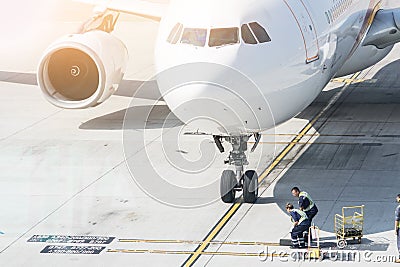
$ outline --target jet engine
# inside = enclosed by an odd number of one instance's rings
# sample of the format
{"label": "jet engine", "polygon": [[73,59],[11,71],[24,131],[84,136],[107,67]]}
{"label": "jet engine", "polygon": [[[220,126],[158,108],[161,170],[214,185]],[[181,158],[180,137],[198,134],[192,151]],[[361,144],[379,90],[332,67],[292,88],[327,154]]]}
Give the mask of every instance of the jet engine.
{"label": "jet engine", "polygon": [[119,39],[104,31],[95,30],[84,33],[69,35],[60,39],[51,45],[46,51],[39,64],[37,75],[39,85],[43,92],[46,99],[55,106],[68,109],[82,109],[96,106],[109,98],[117,89],[123,77],[128,60],[128,53],[126,47]]}

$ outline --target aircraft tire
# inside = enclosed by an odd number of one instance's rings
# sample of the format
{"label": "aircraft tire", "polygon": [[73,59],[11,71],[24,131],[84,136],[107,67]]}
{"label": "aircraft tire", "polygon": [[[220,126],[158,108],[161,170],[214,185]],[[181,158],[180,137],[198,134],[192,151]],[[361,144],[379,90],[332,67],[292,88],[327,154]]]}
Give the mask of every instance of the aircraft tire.
{"label": "aircraft tire", "polygon": [[221,177],[220,186],[220,192],[221,198],[224,203],[233,203],[235,199],[235,192],[234,187],[236,186],[237,182],[235,175],[235,173],[231,170],[224,170]]}
{"label": "aircraft tire", "polygon": [[253,170],[249,170],[245,172],[243,182],[243,197],[245,202],[248,203],[253,203],[257,200],[258,194],[258,177],[257,173]]}

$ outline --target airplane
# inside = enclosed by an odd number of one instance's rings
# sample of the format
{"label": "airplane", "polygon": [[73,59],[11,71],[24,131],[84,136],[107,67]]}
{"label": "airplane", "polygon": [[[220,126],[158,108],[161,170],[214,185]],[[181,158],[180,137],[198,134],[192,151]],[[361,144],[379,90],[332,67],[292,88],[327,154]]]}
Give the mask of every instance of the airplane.
{"label": "airplane", "polygon": [[123,77],[128,60],[127,48],[113,33],[120,13],[135,15],[159,22],[159,29],[155,51],[155,64],[158,74],[156,80],[163,99],[174,114],[185,124],[194,123],[198,133],[211,134],[219,151],[224,152],[223,142],[231,143],[232,149],[225,163],[234,166],[235,170],[223,170],[220,182],[221,200],[226,203],[234,203],[236,191],[243,191],[243,200],[248,203],[254,203],[258,196],[258,174],[253,170],[243,170],[248,163],[246,155],[249,138],[254,138],[253,152],[259,143],[262,132],[283,123],[297,115],[315,99],[331,79],[355,73],[371,66],[383,59],[400,39],[400,9],[382,9],[381,0],[217,0],[172,0],[168,3],[137,0],[78,0],[95,6],[92,17],[84,23],[78,33],[71,34],[56,41],[45,51],[38,67],[37,77],[39,85],[46,99],[53,105],[67,109],[83,109],[97,106],[107,100],[116,90]]}

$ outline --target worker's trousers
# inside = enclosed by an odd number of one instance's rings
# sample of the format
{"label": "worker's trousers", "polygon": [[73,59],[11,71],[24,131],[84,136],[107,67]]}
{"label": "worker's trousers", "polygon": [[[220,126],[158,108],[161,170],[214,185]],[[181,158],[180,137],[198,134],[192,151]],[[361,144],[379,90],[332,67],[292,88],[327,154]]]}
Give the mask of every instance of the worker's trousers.
{"label": "worker's trousers", "polygon": [[399,258],[400,256],[400,229],[397,229],[397,246],[399,254]]}
{"label": "worker's trousers", "polygon": [[296,226],[294,226],[291,232],[291,238],[292,244],[293,246],[297,246],[304,247],[305,245],[305,240],[303,236],[303,232],[308,230],[310,226],[310,224],[308,220],[305,220],[300,224]]}
{"label": "worker's trousers", "polygon": [[314,205],[309,211],[305,211],[306,214],[310,222],[310,226],[313,219],[318,212],[318,209],[316,205],[314,203]]}
{"label": "worker's trousers", "polygon": [[[305,212],[309,220],[310,226],[312,223],[312,221],[314,217],[315,217],[318,212],[318,209],[316,205],[314,203],[314,205],[310,210]],[[312,237],[310,232],[310,240],[312,240]]]}

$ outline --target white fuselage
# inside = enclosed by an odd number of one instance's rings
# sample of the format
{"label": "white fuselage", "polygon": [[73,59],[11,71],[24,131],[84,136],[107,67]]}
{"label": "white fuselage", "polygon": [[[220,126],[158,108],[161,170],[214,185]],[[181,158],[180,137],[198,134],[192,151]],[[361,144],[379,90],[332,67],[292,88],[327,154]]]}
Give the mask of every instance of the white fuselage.
{"label": "white fuselage", "polygon": [[[378,51],[373,47],[365,49],[359,46],[371,23],[378,0],[336,0],[316,1],[306,0],[221,0],[217,1],[209,0],[196,1],[186,0],[173,0],[166,16],[162,19],[156,49],[156,66],[158,71],[164,73],[157,78],[163,98],[174,114],[184,122],[193,125],[198,131],[219,135],[236,135],[264,131],[282,123],[294,117],[312,102],[335,75],[358,71],[363,63],[356,59],[348,61],[359,54],[372,59],[371,65],[386,56],[392,47]],[[254,44],[246,43],[243,39],[243,25],[256,22],[265,29],[271,40],[267,42]],[[237,42],[219,46],[210,46],[211,42],[210,32],[215,29],[224,29],[237,27],[239,37]],[[207,34],[201,37],[206,38],[204,44],[189,43],[182,35],[185,29],[198,29],[197,33],[206,30]],[[176,43],[167,42],[170,32],[178,22],[182,25],[182,31],[177,31]],[[257,36],[252,28],[253,36]]]}

